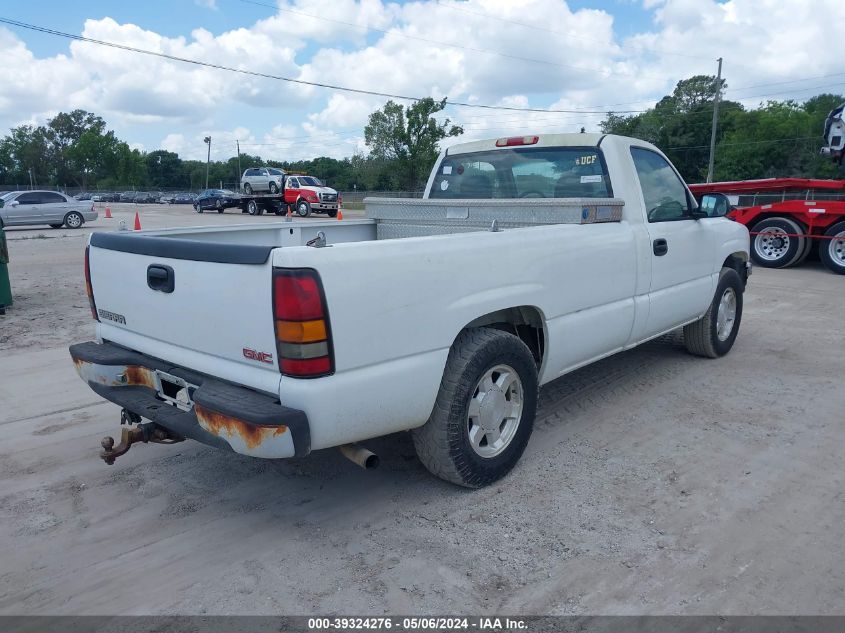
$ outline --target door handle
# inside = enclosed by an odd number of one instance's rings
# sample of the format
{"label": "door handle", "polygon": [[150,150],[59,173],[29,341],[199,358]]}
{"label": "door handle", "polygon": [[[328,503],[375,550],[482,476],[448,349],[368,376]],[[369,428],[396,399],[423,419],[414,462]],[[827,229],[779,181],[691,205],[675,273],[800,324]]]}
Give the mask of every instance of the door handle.
{"label": "door handle", "polygon": [[668,254],[668,244],[666,239],[662,238],[658,238],[653,241],[653,251],[655,256],[662,256]]}
{"label": "door handle", "polygon": [[147,272],[147,282],[149,287],[153,290],[168,293],[173,293],[175,286],[175,274],[172,267],[158,264],[153,264],[148,267]]}

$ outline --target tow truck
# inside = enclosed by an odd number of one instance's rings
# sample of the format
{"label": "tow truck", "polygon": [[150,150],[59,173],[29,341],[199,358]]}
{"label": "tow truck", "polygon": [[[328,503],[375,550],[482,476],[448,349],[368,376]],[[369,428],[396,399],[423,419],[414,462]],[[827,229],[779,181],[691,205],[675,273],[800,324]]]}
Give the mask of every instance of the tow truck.
{"label": "tow truck", "polygon": [[325,213],[330,217],[336,217],[340,205],[342,201],[339,193],[335,190],[324,185],[316,177],[298,173],[285,173],[282,177],[282,191],[278,193],[257,194],[253,193],[242,193],[239,198],[241,211],[254,216],[261,215],[265,212],[283,215],[288,212],[295,213],[301,217],[307,217],[314,213]]}

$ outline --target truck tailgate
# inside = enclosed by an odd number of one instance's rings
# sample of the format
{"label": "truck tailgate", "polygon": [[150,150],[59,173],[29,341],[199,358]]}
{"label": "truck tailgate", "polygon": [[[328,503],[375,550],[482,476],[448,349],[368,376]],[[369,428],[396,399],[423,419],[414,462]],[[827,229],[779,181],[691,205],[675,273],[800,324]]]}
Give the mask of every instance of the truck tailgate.
{"label": "truck tailgate", "polygon": [[191,368],[263,390],[277,392],[279,377],[272,310],[272,272],[269,247],[210,244],[172,238],[110,233],[92,235],[88,256],[93,294],[100,321],[100,334],[102,338]]}

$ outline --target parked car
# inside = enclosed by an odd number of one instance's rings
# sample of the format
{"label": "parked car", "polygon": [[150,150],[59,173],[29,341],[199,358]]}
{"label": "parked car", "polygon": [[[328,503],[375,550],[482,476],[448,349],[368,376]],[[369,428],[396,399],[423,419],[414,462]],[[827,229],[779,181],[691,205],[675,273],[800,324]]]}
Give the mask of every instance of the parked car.
{"label": "parked car", "polygon": [[151,192],[137,192],[132,201],[133,203],[140,204],[154,203],[158,202],[158,197],[155,193]]}
{"label": "parked car", "polygon": [[126,191],[121,193],[119,197],[119,202],[133,202],[134,198],[137,193],[136,191]]}
{"label": "parked car", "polygon": [[180,193],[176,194],[172,202],[175,204],[189,204],[193,205],[197,199],[197,195],[193,193]]}
{"label": "parked car", "polygon": [[244,170],[241,180],[241,187],[243,192],[248,195],[253,193],[266,191],[272,194],[279,193],[282,189],[285,172],[281,169],[266,167],[255,167]]}
{"label": "parked car", "polygon": [[100,192],[92,195],[91,198],[92,202],[114,202],[118,201],[120,197],[120,193],[110,192]]}
{"label": "parked car", "polygon": [[82,201],[91,200],[92,194],[90,193],[85,192],[81,192],[72,197],[78,201]]}
{"label": "parked car", "polygon": [[169,192],[167,193],[163,193],[159,198],[158,202],[164,204],[172,204],[179,193]]}
{"label": "parked car", "polygon": [[[92,233],[87,254],[88,291],[96,322],[96,340],[70,347],[76,370],[97,394],[125,409],[123,419],[152,421],[123,434],[124,442],[103,457],[112,460],[136,440],[188,438],[261,459],[299,456],[333,446],[357,458],[367,455],[350,443],[410,430],[418,456],[431,473],[467,488],[487,485],[508,474],[523,453],[533,429],[539,387],[586,365],[682,327],[688,352],[713,359],[729,353],[738,335],[749,268],[749,229],[720,215],[715,198],[696,201],[673,165],[654,145],[635,139],[605,134],[546,134],[474,141],[449,147],[437,157],[423,199],[371,199],[367,204],[368,219],[351,222],[300,221],[288,231],[259,226],[170,229],[162,231]],[[696,383],[700,370],[687,375],[688,397],[718,400],[719,393],[703,393]]]}
{"label": "parked car", "polygon": [[238,195],[230,190],[213,189],[209,189],[200,193],[194,202],[194,207],[197,212],[200,213],[207,209],[216,209],[218,213],[222,213],[227,208],[235,207],[239,206],[240,202]]}
{"label": "parked car", "polygon": [[80,201],[64,194],[53,191],[35,190],[12,192],[4,195],[0,200],[0,226],[40,225],[45,224],[57,229],[64,225],[73,229],[80,228],[85,222],[96,220],[98,215],[92,203],[85,201]]}

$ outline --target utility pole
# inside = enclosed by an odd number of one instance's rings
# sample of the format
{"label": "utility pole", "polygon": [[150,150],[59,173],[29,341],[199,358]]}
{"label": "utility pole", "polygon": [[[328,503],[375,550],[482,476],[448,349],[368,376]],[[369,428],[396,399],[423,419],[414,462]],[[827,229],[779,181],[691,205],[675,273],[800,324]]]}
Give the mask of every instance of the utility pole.
{"label": "utility pole", "polygon": [[238,167],[238,171],[236,175],[236,180],[238,184],[238,190],[240,190],[241,174],[243,173],[241,169],[240,155],[239,144],[239,140],[236,140],[237,148]]}
{"label": "utility pole", "polygon": [[33,175],[31,167],[30,169],[29,167],[28,171],[30,179],[30,188],[31,190],[34,189],[33,179]]}
{"label": "utility pole", "polygon": [[720,98],[721,86],[722,57],[718,58],[718,68],[716,82],[716,89],[714,97],[714,104],[711,133],[709,160],[707,176],[707,183],[711,183],[713,180],[714,164],[715,148]]}
{"label": "utility pole", "polygon": [[211,143],[212,139],[211,136],[205,136],[204,141],[208,146],[207,162],[206,169],[206,173],[205,188],[208,189],[209,174],[210,154]]}

